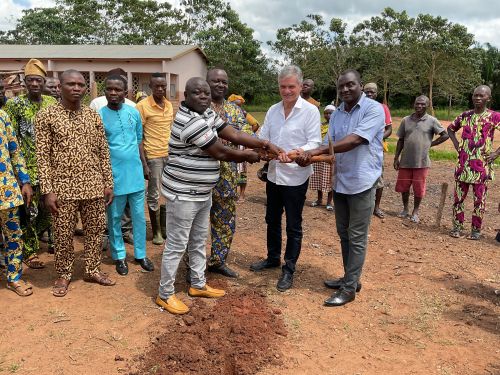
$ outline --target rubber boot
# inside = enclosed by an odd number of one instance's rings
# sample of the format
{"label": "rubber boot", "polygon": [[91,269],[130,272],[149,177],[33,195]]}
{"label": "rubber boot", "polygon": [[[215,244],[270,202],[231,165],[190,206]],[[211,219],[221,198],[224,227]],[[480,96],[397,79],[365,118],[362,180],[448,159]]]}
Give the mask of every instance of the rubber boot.
{"label": "rubber boot", "polygon": [[161,232],[163,239],[166,239],[166,205],[164,204],[162,205],[160,205],[160,224]]}
{"label": "rubber boot", "polygon": [[163,238],[161,233],[160,224],[160,210],[154,211],[148,207],[149,215],[152,228],[153,236],[153,238],[152,243],[156,245],[162,245],[163,243]]}

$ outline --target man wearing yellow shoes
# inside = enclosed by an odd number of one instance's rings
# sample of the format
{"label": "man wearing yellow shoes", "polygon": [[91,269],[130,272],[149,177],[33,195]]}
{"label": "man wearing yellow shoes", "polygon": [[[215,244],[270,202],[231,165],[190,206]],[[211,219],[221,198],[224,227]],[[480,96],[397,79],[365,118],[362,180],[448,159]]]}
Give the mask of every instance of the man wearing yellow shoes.
{"label": "man wearing yellow shoes", "polygon": [[179,263],[187,249],[189,256],[189,262],[191,286],[188,291],[189,296],[196,297],[217,298],[225,295],[225,291],[212,288],[206,285],[205,273],[206,265],[206,252],[205,245],[208,235],[212,190],[219,178],[219,160],[252,163],[259,161],[259,154],[249,149],[240,150],[227,147],[222,144],[219,137],[227,140],[234,144],[254,148],[261,148],[277,154],[283,151],[270,143],[236,130],[230,126],[211,109],[211,91],[207,82],[201,78],[192,78],[186,83],[185,100],[181,104],[174,121],[169,145],[169,156],[162,175],[162,193],[167,198],[166,211],[166,230],[167,236],[163,253],[159,291],[156,303],[173,314],[185,314],[190,310],[175,294],[174,284]]}

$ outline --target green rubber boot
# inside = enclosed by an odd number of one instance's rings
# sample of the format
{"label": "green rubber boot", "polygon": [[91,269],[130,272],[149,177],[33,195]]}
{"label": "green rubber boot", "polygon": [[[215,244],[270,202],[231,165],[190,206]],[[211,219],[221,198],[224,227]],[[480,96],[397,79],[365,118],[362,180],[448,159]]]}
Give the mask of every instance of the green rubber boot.
{"label": "green rubber boot", "polygon": [[151,225],[152,226],[153,238],[152,243],[156,245],[162,245],[164,241],[162,235],[160,227],[160,210],[154,211],[152,209],[148,208]]}

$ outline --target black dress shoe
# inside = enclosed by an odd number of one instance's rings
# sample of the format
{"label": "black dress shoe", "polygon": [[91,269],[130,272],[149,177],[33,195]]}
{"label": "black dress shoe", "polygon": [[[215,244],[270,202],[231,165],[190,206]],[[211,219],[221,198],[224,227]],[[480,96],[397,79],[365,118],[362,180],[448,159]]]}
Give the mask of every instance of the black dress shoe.
{"label": "black dress shoe", "polygon": [[142,259],[135,259],[135,260],[145,271],[152,272],[154,269],[154,265],[150,259],[146,257]]}
{"label": "black dress shoe", "polygon": [[355,294],[356,293],[347,291],[344,289],[340,289],[323,303],[327,306],[341,306],[346,304],[355,300]]}
{"label": "black dress shoe", "polygon": [[[325,280],[324,283],[325,286],[331,289],[339,289],[344,286],[344,282],[343,279],[333,279],[331,280]],[[362,286],[361,282],[358,282],[356,289],[356,293],[360,292]]]}
{"label": "black dress shoe", "polygon": [[272,261],[268,259],[264,259],[264,260],[254,263],[250,265],[250,270],[255,272],[256,271],[260,271],[264,269],[271,268],[276,268],[280,266],[280,261]]}
{"label": "black dress shoe", "polygon": [[292,274],[288,272],[283,272],[281,275],[279,280],[277,284],[277,290],[281,292],[283,292],[291,288],[293,284],[293,274]]}
{"label": "black dress shoe", "polygon": [[126,259],[122,259],[124,260],[117,260],[116,263],[116,270],[118,274],[124,276],[128,274],[129,268],[128,270],[128,265]]}
{"label": "black dress shoe", "polygon": [[239,274],[235,271],[229,268],[226,264],[221,264],[223,265],[215,266],[208,266],[207,269],[209,272],[221,274],[221,275],[232,278],[238,278]]}

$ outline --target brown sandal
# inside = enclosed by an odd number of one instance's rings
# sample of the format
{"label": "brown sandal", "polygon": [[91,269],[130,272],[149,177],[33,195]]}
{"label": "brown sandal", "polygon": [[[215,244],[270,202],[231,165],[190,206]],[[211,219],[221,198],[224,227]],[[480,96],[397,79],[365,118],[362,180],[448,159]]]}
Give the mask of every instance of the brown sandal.
{"label": "brown sandal", "polygon": [[58,278],[55,282],[55,283],[52,290],[52,294],[56,297],[63,297],[68,293],[68,289],[70,282],[71,281],[63,278]]}
{"label": "brown sandal", "polygon": [[6,287],[14,292],[18,295],[24,297],[26,297],[32,294],[33,294],[33,287],[30,283],[23,280],[19,280],[15,282],[8,282]]}
{"label": "brown sandal", "polygon": [[112,286],[116,284],[116,282],[110,279],[106,273],[100,272],[98,272],[92,275],[87,275],[84,277],[84,281],[99,284],[103,286]]}
{"label": "brown sandal", "polygon": [[38,256],[35,254],[32,255],[26,259],[23,260],[23,263],[28,267],[32,269],[41,269],[45,268],[45,265],[43,261],[39,260]]}

